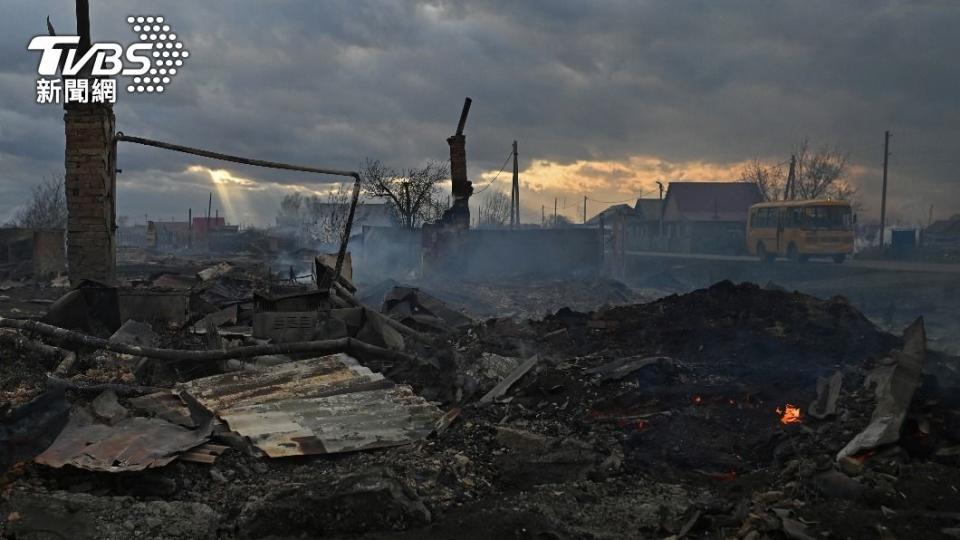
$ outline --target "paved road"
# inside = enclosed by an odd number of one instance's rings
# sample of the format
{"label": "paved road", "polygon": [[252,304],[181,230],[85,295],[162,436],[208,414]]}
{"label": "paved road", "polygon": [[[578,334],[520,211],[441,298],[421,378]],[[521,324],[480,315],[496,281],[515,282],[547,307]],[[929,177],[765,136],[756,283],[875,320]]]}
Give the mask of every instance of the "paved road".
{"label": "paved road", "polygon": [[[849,267],[904,272],[920,272],[960,274],[960,264],[949,264],[922,262],[879,260],[863,260],[849,259],[841,265]],[[729,261],[749,262],[761,264],[756,257],[750,256],[719,255],[703,254],[651,252],[641,251],[625,251],[626,256],[645,257]],[[823,264],[836,265],[830,259],[811,259],[808,264]],[[796,264],[782,259],[773,264]]]}

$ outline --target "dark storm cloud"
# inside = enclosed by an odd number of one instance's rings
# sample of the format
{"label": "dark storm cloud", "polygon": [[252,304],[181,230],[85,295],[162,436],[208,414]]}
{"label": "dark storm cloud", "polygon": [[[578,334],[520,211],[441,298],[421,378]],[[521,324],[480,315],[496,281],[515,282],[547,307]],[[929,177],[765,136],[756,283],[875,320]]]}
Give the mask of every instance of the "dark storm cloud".
{"label": "dark storm cloud", "polygon": [[[960,75],[955,68],[960,10],[955,2],[831,1],[776,3],[761,1],[646,1],[570,2],[561,0],[388,2],[358,0],[269,2],[235,1],[110,2],[91,0],[94,39],[130,42],[126,14],[163,14],[193,54],[164,96],[119,96],[117,128],[125,132],[267,159],[351,169],[368,156],[402,167],[446,156],[445,136],[452,134],[464,95],[475,98],[467,130],[471,174],[499,168],[513,138],[521,141],[521,167],[535,159],[559,162],[622,161],[641,154],[666,160],[735,163],[754,157],[782,159],[802,137],[848,150],[860,173],[869,209],[877,187],[884,128],[894,131],[891,193],[901,207],[916,213],[934,201],[943,211],[960,206],[954,172],[958,142]],[[8,214],[29,182],[62,166],[62,109],[32,104],[37,56],[24,48],[32,35],[44,32],[44,17],[49,14],[61,35],[73,31],[72,0],[6,2],[0,24],[0,125],[0,215]],[[209,187],[209,179],[183,173],[191,163],[228,169],[237,176],[281,184],[317,182],[308,176],[236,167],[145,148],[121,147],[121,210],[137,216],[154,208],[167,213],[194,203]],[[255,210],[270,211],[282,192],[249,193]]]}

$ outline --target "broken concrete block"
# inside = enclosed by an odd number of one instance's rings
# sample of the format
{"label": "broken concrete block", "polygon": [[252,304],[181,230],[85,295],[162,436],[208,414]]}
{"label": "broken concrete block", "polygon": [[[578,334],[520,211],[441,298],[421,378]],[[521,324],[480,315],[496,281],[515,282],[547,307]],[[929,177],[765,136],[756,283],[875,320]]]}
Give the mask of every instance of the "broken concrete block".
{"label": "broken concrete block", "polygon": [[106,390],[96,397],[91,404],[91,410],[96,417],[111,425],[114,424],[127,416],[127,410],[123,406],[119,404],[117,396],[115,392],[111,390]]}
{"label": "broken concrete block", "polygon": [[811,403],[806,414],[818,419],[823,419],[836,414],[837,402],[841,388],[842,382],[842,373],[838,371],[828,378],[824,377],[819,377],[817,383],[817,399]]}
{"label": "broken concrete block", "polygon": [[[143,347],[159,347],[159,337],[149,324],[129,319],[110,337],[110,341]],[[149,359],[144,357],[127,355],[118,355],[119,358],[128,365],[132,366],[132,370],[137,376],[141,375],[150,363]]]}
{"label": "broken concrete block", "polygon": [[525,361],[515,369],[505,378],[479,400],[480,405],[487,404],[492,402],[503,395],[535,365],[539,359],[539,355],[534,355]]}
{"label": "broken concrete block", "polygon": [[109,341],[145,347],[157,347],[159,343],[159,337],[149,324],[130,319],[125,322],[109,339]]}
{"label": "broken concrete block", "polygon": [[923,364],[926,356],[926,336],[922,316],[904,330],[904,347],[902,351],[896,351],[891,355],[894,361],[892,366],[881,366],[882,373],[874,378],[876,382],[875,394],[877,402],[869,425],[848,443],[837,455],[838,460],[878,446],[895,442],[899,439],[901,427],[908,411],[915,391],[921,380]]}

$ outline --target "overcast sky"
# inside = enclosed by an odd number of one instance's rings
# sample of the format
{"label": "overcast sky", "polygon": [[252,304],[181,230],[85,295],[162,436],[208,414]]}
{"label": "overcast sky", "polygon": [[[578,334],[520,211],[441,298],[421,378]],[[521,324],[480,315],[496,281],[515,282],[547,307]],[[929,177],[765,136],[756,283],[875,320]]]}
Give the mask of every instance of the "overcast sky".
{"label": "overcast sky", "polygon": [[[814,146],[830,144],[850,152],[852,180],[861,185],[865,216],[878,214],[884,129],[891,129],[890,204],[895,217],[926,220],[931,204],[936,218],[960,212],[957,168],[960,164],[960,69],[960,1],[938,1],[618,1],[512,0],[415,1],[315,0],[264,2],[230,0],[130,1],[90,0],[94,41],[136,41],[125,20],[128,15],[163,15],[191,54],[163,95],[119,95],[115,109],[119,131],[256,158],[351,170],[368,157],[402,168],[449,157],[445,138],[453,133],[465,95],[474,100],[466,130],[469,175],[479,190],[495,177],[517,138],[526,220],[539,220],[540,207],[559,197],[567,215],[576,219],[584,194],[600,202],[656,195],[655,180],[732,180],[746,160],[787,161],[791,147],[806,136]],[[6,221],[41,177],[63,173],[63,109],[35,103],[38,53],[25,49],[32,35],[44,34],[47,14],[60,35],[75,33],[73,0],[0,0],[0,220]],[[233,223],[271,223],[281,196],[294,190],[326,191],[329,179],[233,165],[124,144],[119,152],[118,213],[136,219],[185,219],[188,208],[205,211],[208,192],[214,191],[215,205]],[[490,189],[509,190],[509,171],[503,172]],[[591,216],[604,205],[590,202]]]}

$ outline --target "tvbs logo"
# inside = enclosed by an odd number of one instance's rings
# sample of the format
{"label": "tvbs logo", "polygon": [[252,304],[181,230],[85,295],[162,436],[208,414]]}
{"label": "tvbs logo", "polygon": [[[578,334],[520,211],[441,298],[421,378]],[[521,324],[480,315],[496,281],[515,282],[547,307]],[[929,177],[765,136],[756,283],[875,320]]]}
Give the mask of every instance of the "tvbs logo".
{"label": "tvbs logo", "polygon": [[139,38],[139,42],[124,47],[118,43],[106,42],[93,43],[81,56],[79,52],[80,36],[35,36],[29,44],[27,49],[41,51],[38,73],[41,77],[37,81],[37,103],[114,103],[116,99],[117,76],[131,77],[125,89],[130,93],[163,93],[190,54],[162,16],[129,16],[126,21]]}
{"label": "tvbs logo", "polygon": [[[42,76],[56,76],[61,63],[63,64],[62,75],[71,76],[79,74],[84,67],[92,64],[91,75],[95,77],[122,75],[130,76],[146,74],[150,66],[149,52],[153,49],[152,44],[133,44],[128,47],[125,54],[122,46],[116,43],[96,43],[78,60],[76,47],[80,41],[80,36],[38,36],[33,38],[28,47],[31,50],[41,50],[42,54],[37,73]],[[139,65],[136,67],[125,67],[123,60],[124,55],[128,62]],[[64,50],[66,50],[66,59],[62,59]]]}

